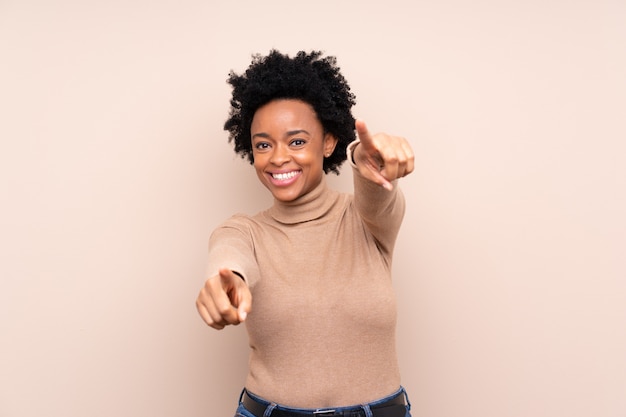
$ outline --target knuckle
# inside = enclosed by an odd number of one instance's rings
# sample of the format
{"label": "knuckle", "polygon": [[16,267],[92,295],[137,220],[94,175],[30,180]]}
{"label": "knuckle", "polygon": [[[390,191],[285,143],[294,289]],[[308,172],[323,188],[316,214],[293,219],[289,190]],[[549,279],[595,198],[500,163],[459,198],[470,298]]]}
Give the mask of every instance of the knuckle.
{"label": "knuckle", "polygon": [[229,304],[225,303],[218,303],[220,304],[216,305],[217,310],[222,316],[226,316],[230,311],[231,306]]}
{"label": "knuckle", "polygon": [[209,279],[205,281],[205,285],[203,287],[201,291],[204,293],[209,293],[213,287],[213,280],[211,279]]}
{"label": "knuckle", "polygon": [[389,155],[386,160],[386,163],[391,164],[398,164],[399,162],[400,161],[398,156],[396,155]]}
{"label": "knuckle", "polygon": [[208,326],[213,327],[215,326],[215,322],[211,316],[207,314],[208,315],[203,315],[203,318],[205,322]]}

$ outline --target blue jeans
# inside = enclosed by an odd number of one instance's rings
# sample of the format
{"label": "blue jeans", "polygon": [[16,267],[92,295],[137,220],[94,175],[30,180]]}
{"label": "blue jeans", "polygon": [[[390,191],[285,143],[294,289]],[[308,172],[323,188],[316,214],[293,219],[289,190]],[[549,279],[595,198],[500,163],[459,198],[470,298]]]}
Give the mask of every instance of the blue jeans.
{"label": "blue jeans", "polygon": [[[411,417],[410,411],[411,405],[407,394],[404,388],[400,386],[400,389],[391,395],[369,403],[356,406],[340,407],[334,408],[338,412],[348,409],[360,408],[364,410],[366,417],[372,417],[372,413],[370,407],[383,403],[387,401],[401,393],[404,394],[406,401],[406,413],[404,417]],[[290,408],[274,404],[274,407],[269,407],[263,417],[271,417],[271,410],[276,407],[287,411],[311,413],[316,410],[313,409]],[[243,390],[239,400],[239,405],[236,412],[235,417],[256,417],[248,410],[244,406],[241,400],[243,394]],[[271,403],[248,392],[251,397],[266,405],[270,405]]]}

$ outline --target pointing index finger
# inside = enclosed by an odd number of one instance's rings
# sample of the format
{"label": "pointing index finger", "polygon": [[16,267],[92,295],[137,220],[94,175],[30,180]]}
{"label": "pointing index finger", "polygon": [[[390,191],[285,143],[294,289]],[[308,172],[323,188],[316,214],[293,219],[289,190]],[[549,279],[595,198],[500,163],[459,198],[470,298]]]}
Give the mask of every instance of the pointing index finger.
{"label": "pointing index finger", "polygon": [[364,121],[360,119],[355,120],[355,125],[357,132],[358,137],[361,142],[361,144],[366,146],[367,148],[372,142],[372,137]]}

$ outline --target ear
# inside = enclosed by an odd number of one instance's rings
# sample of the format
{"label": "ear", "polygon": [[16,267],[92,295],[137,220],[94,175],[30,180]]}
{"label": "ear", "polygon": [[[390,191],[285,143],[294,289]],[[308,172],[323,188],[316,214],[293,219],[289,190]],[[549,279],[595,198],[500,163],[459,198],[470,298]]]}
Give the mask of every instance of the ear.
{"label": "ear", "polygon": [[330,133],[326,133],[324,137],[323,149],[324,157],[327,158],[331,156],[338,142],[338,140],[334,135]]}

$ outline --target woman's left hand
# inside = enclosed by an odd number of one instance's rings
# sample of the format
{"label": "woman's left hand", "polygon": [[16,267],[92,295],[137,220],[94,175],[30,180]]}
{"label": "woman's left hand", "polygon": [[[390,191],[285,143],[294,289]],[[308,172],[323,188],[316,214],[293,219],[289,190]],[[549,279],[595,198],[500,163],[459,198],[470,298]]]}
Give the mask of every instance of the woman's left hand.
{"label": "woman's left hand", "polygon": [[397,179],[405,176],[411,173],[414,168],[414,155],[411,147],[405,138],[381,133],[371,135],[365,123],[361,120],[356,120],[356,129],[360,143],[354,151],[353,157],[359,171],[365,178],[380,185],[389,190],[393,188],[391,182]]}

